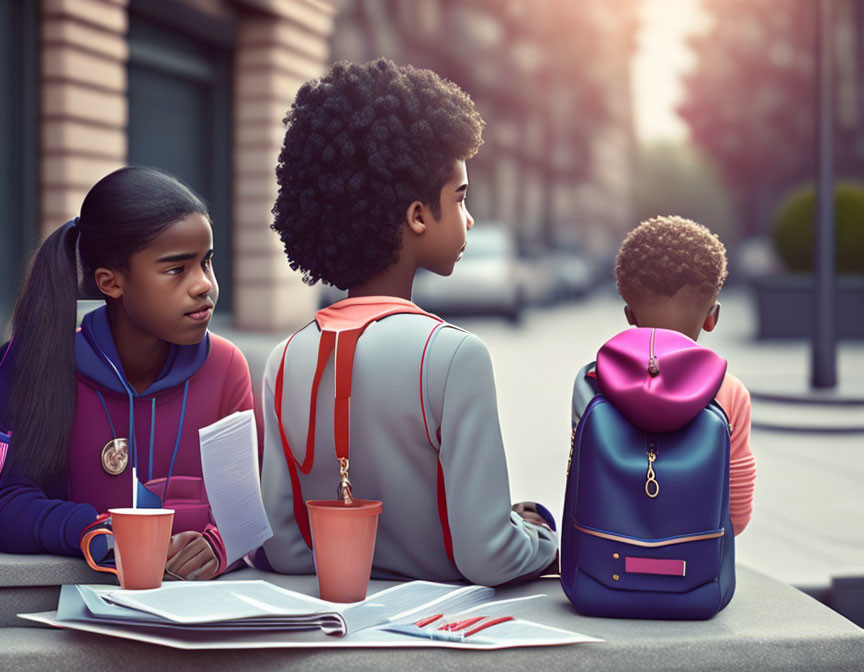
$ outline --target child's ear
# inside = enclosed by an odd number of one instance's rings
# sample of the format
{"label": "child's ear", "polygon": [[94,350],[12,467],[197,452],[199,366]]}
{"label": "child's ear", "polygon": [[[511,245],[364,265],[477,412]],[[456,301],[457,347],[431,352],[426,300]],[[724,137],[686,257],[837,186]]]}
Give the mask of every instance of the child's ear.
{"label": "child's ear", "polygon": [[635,314],[632,309],[629,305],[625,305],[624,308],[625,315],[628,322],[628,324],[635,326],[639,326],[638,325]]}
{"label": "child's ear", "polygon": [[97,288],[105,295],[111,298],[120,298],[123,294],[122,278],[118,272],[112,269],[101,267],[96,269],[94,274],[94,278]]}
{"label": "child's ear", "polygon": [[715,302],[713,306],[710,309],[703,323],[702,328],[704,331],[709,332],[714,330],[719,320],[721,303]]}
{"label": "child's ear", "polygon": [[421,235],[426,232],[426,225],[424,211],[424,204],[420,201],[414,201],[409,206],[406,212],[406,222],[410,229],[416,234]]}

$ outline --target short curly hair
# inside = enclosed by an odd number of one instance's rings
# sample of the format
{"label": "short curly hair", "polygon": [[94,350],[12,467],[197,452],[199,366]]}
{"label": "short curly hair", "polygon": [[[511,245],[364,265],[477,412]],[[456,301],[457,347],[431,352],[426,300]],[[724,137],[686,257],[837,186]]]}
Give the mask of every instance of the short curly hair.
{"label": "short curly hair", "polygon": [[399,65],[382,58],[361,65],[338,61],[323,78],[304,83],[284,120],[287,128],[276,171],[279,192],[272,212],[275,218],[271,228],[279,234],[292,269],[302,271],[304,282],[311,285],[320,280],[346,290],[397,262],[402,244],[402,226],[407,208],[415,199],[429,205],[436,218],[440,216],[440,191],[451,177],[457,161],[470,159],[479,150],[484,123],[469,96],[455,84],[428,70]]}
{"label": "short curly hair", "polygon": [[679,216],[658,216],[643,222],[626,236],[617,255],[615,268],[618,291],[628,305],[653,296],[673,296],[681,289],[687,287],[700,299],[712,299],[718,294],[728,274],[725,245],[708,228],[693,221]]}

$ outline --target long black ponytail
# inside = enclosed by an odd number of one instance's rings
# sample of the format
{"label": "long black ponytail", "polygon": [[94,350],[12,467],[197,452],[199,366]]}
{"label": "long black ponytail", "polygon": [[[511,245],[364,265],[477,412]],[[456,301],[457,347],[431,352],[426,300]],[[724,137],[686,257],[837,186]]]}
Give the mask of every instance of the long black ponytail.
{"label": "long black ponytail", "polygon": [[109,174],[92,187],[82,203],[80,218],[58,229],[44,241],[35,256],[13,313],[10,359],[15,363],[6,422],[13,429],[6,467],[17,476],[29,479],[50,495],[64,495],[68,468],[68,445],[75,412],[75,389],[74,334],[78,293],[78,264],[76,250],[80,256],[85,291],[90,295],[98,294],[93,277],[97,267],[127,269],[130,256],[144,249],[167,227],[188,215],[197,213],[209,218],[206,206],[200,198],[173,176],[152,168],[129,166]]}

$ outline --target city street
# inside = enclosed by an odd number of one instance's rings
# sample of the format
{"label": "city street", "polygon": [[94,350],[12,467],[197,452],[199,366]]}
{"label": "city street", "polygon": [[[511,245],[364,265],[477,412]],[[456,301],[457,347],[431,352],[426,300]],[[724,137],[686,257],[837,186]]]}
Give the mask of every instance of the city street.
{"label": "city street", "polygon": [[[489,346],[495,367],[499,408],[508,460],[512,500],[540,500],[560,518],[569,445],[571,389],[575,373],[592,358],[605,340],[627,327],[620,298],[607,288],[578,303],[529,309],[517,327],[500,318],[465,318],[453,321],[479,335]],[[754,517],[745,532],[736,540],[738,561],[794,585],[808,587],[828,586],[833,575],[864,575],[864,499],[859,488],[864,479],[864,434],[801,433],[754,430],[751,442],[758,466]],[[748,294],[731,289],[721,295],[721,320],[715,332],[703,335],[700,342],[715,349],[729,361],[729,368],[752,390],[806,394],[809,366],[809,346],[806,342],[774,343],[754,341],[755,319]],[[756,400],[753,404],[753,422],[794,422],[803,417],[813,424],[851,424],[850,419],[862,423],[861,406],[833,408],[770,404]],[[839,390],[851,396],[864,397],[864,343],[849,341],[840,345],[838,361]],[[268,354],[282,337],[221,329],[215,330],[236,342],[247,356],[257,386]]]}

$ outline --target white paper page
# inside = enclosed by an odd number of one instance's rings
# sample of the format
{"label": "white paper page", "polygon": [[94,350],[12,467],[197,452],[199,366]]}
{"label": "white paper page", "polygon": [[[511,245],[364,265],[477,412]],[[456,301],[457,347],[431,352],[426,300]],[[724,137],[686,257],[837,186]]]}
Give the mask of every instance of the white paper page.
{"label": "white paper page", "polygon": [[469,585],[458,588],[433,600],[423,603],[405,601],[404,609],[392,616],[389,620],[395,622],[418,620],[434,614],[455,614],[487,602],[494,596],[495,590],[489,587],[477,585]]}
{"label": "white paper page", "polygon": [[462,631],[450,632],[440,630],[431,626],[421,629],[413,625],[386,625],[386,632],[405,635],[424,641],[433,646],[446,643],[468,647],[507,648],[513,647],[558,645],[605,641],[578,633],[516,618],[510,621],[494,624],[471,635],[471,627],[478,627],[484,625],[481,621]]}
{"label": "white paper page", "polygon": [[[119,618],[151,615],[173,622],[234,622],[247,617],[278,622],[283,615],[342,614],[354,630],[381,624],[415,612],[424,614],[432,609],[444,609],[450,614],[485,601],[494,594],[494,589],[481,586],[459,586],[422,581],[405,582],[382,590],[357,603],[349,604],[334,603],[283,588],[262,580],[229,581],[221,580],[217,582],[166,582],[159,589],[143,590],[122,590],[112,586],[76,586],[78,594],[94,615]],[[61,607],[66,592],[61,590]]]}
{"label": "white paper page", "polygon": [[160,588],[149,590],[111,590],[99,591],[100,596],[112,603],[158,616],[169,621],[180,623],[205,623],[264,617],[299,617],[324,614],[337,614],[341,620],[341,615],[333,605],[303,594],[281,588],[265,581],[249,581],[187,582],[167,583]]}
{"label": "white paper page", "polygon": [[[415,625],[416,617],[386,624],[375,629],[406,635],[435,642],[444,642],[475,646],[487,646],[491,648],[502,648],[528,646],[541,646],[604,641],[577,633],[522,619],[519,614],[524,612],[530,601],[535,603],[549,599],[544,593],[525,597],[483,603],[457,613],[445,611],[442,617],[422,627]],[[452,632],[444,627],[472,618],[481,619]],[[472,634],[472,629],[482,627],[486,622],[491,625]],[[501,617],[509,617],[513,620],[495,623]]]}
{"label": "white paper page", "polygon": [[362,602],[343,607],[342,612],[348,625],[349,633],[353,633],[368,627],[372,627],[388,621],[401,614],[417,611],[423,611],[431,604],[446,596],[461,590],[460,586],[424,581],[413,581],[402,583],[369,596]]}
{"label": "white paper page", "polygon": [[338,614],[332,613],[310,616],[270,617],[191,624],[174,622],[153,614],[109,602],[102,597],[116,589],[107,586],[64,585],[61,589],[56,618],[62,622],[71,621],[178,629],[209,631],[254,631],[276,630],[280,631],[307,630],[320,630],[326,633],[341,634],[345,632],[345,622]]}
{"label": "white paper page", "polygon": [[294,648],[439,648],[493,650],[520,646],[561,645],[603,641],[592,637],[573,633],[541,639],[501,641],[494,643],[478,640],[473,637],[461,642],[436,641],[373,629],[361,631],[357,635],[341,638],[329,637],[319,632],[291,632],[289,636],[282,632],[249,633],[245,632],[191,632],[165,628],[132,627],[125,625],[58,621],[55,611],[30,614],[18,614],[23,619],[57,627],[102,634],[123,639],[141,641],[179,649],[194,650]]}
{"label": "white paper page", "polygon": [[[549,599],[546,594],[538,594],[528,596],[495,601],[476,600],[474,605],[455,612],[447,607],[466,603],[466,600],[442,601],[444,609],[436,609],[434,613],[442,613],[442,618],[436,622],[438,628],[446,623],[478,616],[490,617],[509,616],[516,616],[519,612],[524,613],[524,608],[531,602]],[[431,616],[432,612],[422,614],[417,613],[390,619],[389,624],[407,625],[412,624],[425,616]],[[382,624],[382,629],[388,626]]]}
{"label": "white paper page", "polygon": [[199,429],[203,478],[213,516],[225,545],[227,560],[229,565],[260,546],[273,535],[263,504],[260,487],[258,464],[257,435],[255,418],[252,409],[232,414],[209,426]]}

